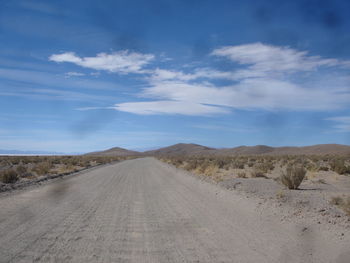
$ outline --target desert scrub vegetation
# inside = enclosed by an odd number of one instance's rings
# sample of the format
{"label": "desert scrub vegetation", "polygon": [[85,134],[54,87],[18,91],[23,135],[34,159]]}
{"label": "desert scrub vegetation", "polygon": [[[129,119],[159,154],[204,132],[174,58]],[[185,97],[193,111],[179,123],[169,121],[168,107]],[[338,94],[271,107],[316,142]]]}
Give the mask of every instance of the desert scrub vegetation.
{"label": "desert scrub vegetation", "polygon": [[0,156],[0,182],[6,184],[12,184],[22,179],[32,179],[37,177],[61,174],[66,174],[95,166],[133,158],[136,157],[127,157],[97,156],[88,156],[83,155],[79,156]]}
{"label": "desert scrub vegetation", "polygon": [[215,172],[220,173],[230,173],[234,174],[238,177],[245,178],[239,175],[240,172],[244,172],[247,176],[249,173],[251,177],[271,177],[274,172],[277,173],[277,181],[281,179],[279,170],[285,170],[284,182],[288,185],[291,184],[292,189],[296,183],[300,180],[302,176],[293,175],[298,172],[294,169],[291,170],[287,167],[303,167],[303,172],[299,171],[302,174],[307,171],[314,173],[321,171],[333,171],[339,174],[345,175],[350,174],[350,156],[322,155],[291,155],[279,156],[257,155],[238,155],[234,156],[163,156],[158,159],[180,168],[196,173],[211,176],[209,175]]}
{"label": "desert scrub vegetation", "polygon": [[341,175],[348,174],[350,174],[350,165],[346,165],[346,160],[342,158],[334,158],[330,163],[330,168],[337,173]]}
{"label": "desert scrub vegetation", "polygon": [[247,178],[246,172],[242,171],[243,172],[238,172],[237,175],[238,178]]}
{"label": "desert scrub vegetation", "polygon": [[295,165],[289,165],[282,173],[280,179],[281,183],[288,187],[288,189],[298,189],[298,188],[304,179],[306,174],[306,170],[303,167]]}
{"label": "desert scrub vegetation", "polygon": [[13,183],[14,183],[19,180],[17,172],[13,169],[8,169],[1,172],[0,173],[0,177],[2,182],[6,184]]}
{"label": "desert scrub vegetation", "polygon": [[251,178],[269,178],[264,174],[266,173],[258,168],[256,168],[252,170],[250,174],[251,176]]}
{"label": "desert scrub vegetation", "polygon": [[349,196],[346,198],[340,196],[336,196],[331,199],[330,203],[337,206],[343,210],[349,217],[350,215],[350,196]]}

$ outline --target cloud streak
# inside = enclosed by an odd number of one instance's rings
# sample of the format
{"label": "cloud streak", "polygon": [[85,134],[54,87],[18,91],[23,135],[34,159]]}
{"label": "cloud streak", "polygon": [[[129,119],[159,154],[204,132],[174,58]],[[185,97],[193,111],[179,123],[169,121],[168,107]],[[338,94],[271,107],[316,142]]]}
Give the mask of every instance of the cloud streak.
{"label": "cloud streak", "polygon": [[194,116],[199,115],[208,115],[228,113],[229,111],[223,108],[210,105],[205,105],[200,103],[196,103],[185,101],[159,100],[160,101],[133,102],[116,104],[115,107],[116,110],[121,111],[137,114],[143,115],[166,114],[173,114],[190,115]]}
{"label": "cloud streak", "polygon": [[341,132],[350,132],[350,116],[341,116],[337,117],[333,117],[325,119],[333,122],[336,123],[333,127],[336,131]]}
{"label": "cloud streak", "polygon": [[271,74],[300,72],[305,71],[311,71],[321,67],[346,66],[350,66],[349,62],[340,61],[336,59],[325,59],[318,56],[309,56],[307,51],[300,51],[287,47],[283,47],[268,45],[260,43],[249,44],[236,46],[228,46],[216,49],[212,53],[213,56],[218,56],[226,58],[241,65],[249,65],[248,69],[239,71],[235,74],[237,78],[256,77],[270,76]]}
{"label": "cloud streak", "polygon": [[49,57],[49,60],[60,63],[66,62],[75,64],[82,67],[97,70],[103,70],[115,73],[125,74],[132,73],[143,73],[142,68],[149,63],[154,59],[154,55],[150,54],[142,54],[125,50],[123,51],[115,52],[110,54],[106,53],[100,53],[93,57],[80,57],[72,52],[68,52],[60,54],[54,54]]}
{"label": "cloud streak", "polygon": [[[342,109],[346,108],[350,99],[350,91],[348,75],[350,67],[350,62],[336,59],[309,55],[307,51],[301,51],[287,47],[272,46],[260,43],[243,45],[222,47],[213,50],[210,57],[218,59],[228,59],[234,63],[232,70],[220,71],[212,68],[199,66],[191,71],[184,71],[167,68],[142,69],[156,57],[150,54],[130,53],[126,51],[121,51],[111,54],[101,53],[94,57],[81,58],[72,53],[66,53],[51,56],[50,60],[58,62],[70,62],[85,67],[123,74],[130,73],[140,73],[147,85],[135,95],[148,101],[130,101],[116,104],[114,108],[120,111],[144,115],[169,114],[194,115],[203,115],[226,114],[236,109],[245,110],[264,110],[309,111],[324,111]],[[225,80],[225,84],[219,83]]]}

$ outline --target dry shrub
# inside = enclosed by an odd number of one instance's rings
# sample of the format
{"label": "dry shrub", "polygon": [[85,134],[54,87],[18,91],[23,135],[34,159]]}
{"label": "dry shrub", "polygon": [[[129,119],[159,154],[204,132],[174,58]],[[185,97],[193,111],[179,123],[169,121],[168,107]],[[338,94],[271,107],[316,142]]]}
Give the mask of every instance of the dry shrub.
{"label": "dry shrub", "polygon": [[28,172],[27,167],[26,167],[23,165],[19,165],[16,167],[16,171],[19,176],[23,176],[24,175]]}
{"label": "dry shrub", "polygon": [[344,159],[342,159],[338,158],[340,159],[335,159],[330,162],[330,166],[332,170],[341,175],[345,174],[350,173],[350,167],[345,165],[345,163]]}
{"label": "dry shrub", "polygon": [[276,198],[279,199],[284,199],[286,196],[285,192],[283,190],[279,190],[276,194]]}
{"label": "dry shrub", "polygon": [[350,197],[348,197],[345,201],[344,199],[343,205],[342,203],[341,207],[345,212],[346,214],[350,216]]}
{"label": "dry shrub", "polygon": [[38,163],[34,168],[33,171],[34,171],[39,175],[44,175],[48,174],[51,168],[52,168],[52,164],[48,162],[40,162],[42,163]]}
{"label": "dry shrub", "polygon": [[231,162],[227,159],[222,158],[217,158],[219,159],[215,159],[213,162],[213,164],[219,168],[221,168],[228,167],[228,166],[230,163]]}
{"label": "dry shrub", "polygon": [[254,162],[250,161],[247,163],[248,167],[253,167],[254,166]]}
{"label": "dry shrub", "polygon": [[320,166],[318,169],[318,171],[329,171],[329,167],[325,166]]}
{"label": "dry shrub", "polygon": [[256,169],[254,169],[251,173],[251,177],[254,178],[267,178],[265,174],[262,170]]}
{"label": "dry shrub", "polygon": [[205,161],[197,163],[196,167],[196,171],[199,173],[205,173],[206,170],[210,167],[215,167],[215,165],[210,163],[209,161]]}
{"label": "dry shrub", "polygon": [[242,172],[238,172],[237,175],[238,178],[247,178],[247,176],[245,172],[243,170]]}
{"label": "dry shrub", "polygon": [[332,198],[330,203],[338,206],[342,209],[343,209],[346,214],[350,216],[350,196],[346,198],[346,199],[339,196],[338,197],[334,197]]}
{"label": "dry shrub", "polygon": [[2,171],[0,175],[1,179],[2,182],[7,184],[11,183],[15,183],[19,179],[16,171],[12,169],[10,169],[8,170]]}
{"label": "dry shrub", "polygon": [[332,197],[331,201],[329,202],[333,205],[337,205],[338,206],[342,204],[343,204],[343,198],[339,196],[335,196],[337,197]]}
{"label": "dry shrub", "polygon": [[284,172],[282,172],[282,174],[280,178],[281,179],[281,183],[288,187],[290,189],[298,189],[298,188],[302,182],[305,177],[306,173],[306,170],[302,167],[294,165],[290,165],[292,166],[288,166]]}
{"label": "dry shrub", "polygon": [[212,177],[216,175],[217,175],[218,171],[218,167],[213,165],[208,166],[205,170],[204,173],[207,176]]}
{"label": "dry shrub", "polygon": [[193,159],[192,159],[188,160],[188,161],[184,168],[185,169],[189,171],[195,170],[199,164],[198,164],[197,160]]}
{"label": "dry shrub", "polygon": [[265,174],[274,169],[274,165],[270,162],[266,162],[258,164],[255,166],[256,170],[260,171]]}
{"label": "dry shrub", "polygon": [[317,180],[318,183],[323,184],[327,184],[325,180],[321,178],[322,179]]}
{"label": "dry shrub", "polygon": [[238,160],[234,162],[233,163],[232,167],[235,169],[244,169],[245,167],[245,163],[240,160]]}

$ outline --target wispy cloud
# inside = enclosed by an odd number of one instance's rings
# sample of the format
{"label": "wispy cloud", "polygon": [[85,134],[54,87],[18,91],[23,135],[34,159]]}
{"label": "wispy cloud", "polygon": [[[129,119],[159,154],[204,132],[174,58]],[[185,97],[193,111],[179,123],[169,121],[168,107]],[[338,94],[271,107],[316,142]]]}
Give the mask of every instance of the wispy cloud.
{"label": "wispy cloud", "polygon": [[35,1],[31,1],[25,0],[27,1],[18,1],[16,4],[20,7],[24,9],[41,13],[51,15],[62,15],[62,13],[66,13],[68,11],[61,9],[60,9],[52,3],[48,3]]}
{"label": "wispy cloud", "polygon": [[26,70],[18,69],[0,68],[0,79],[10,80],[10,81],[26,83],[32,84],[36,86],[56,87],[63,88],[71,88],[88,89],[109,90],[117,88],[118,86],[117,84],[105,81],[92,80],[87,78],[81,79],[74,79],[66,78],[61,75],[48,72],[40,71]]}
{"label": "wispy cloud", "polygon": [[241,65],[249,65],[248,69],[236,71],[234,76],[238,78],[271,76],[280,73],[289,73],[314,70],[320,67],[345,66],[350,66],[350,62],[346,61],[340,61],[336,59],[326,59],[319,56],[309,56],[307,51],[300,51],[287,47],[283,47],[268,45],[260,43],[249,44],[236,46],[228,46],[216,49],[212,53],[212,55],[217,56],[225,57]]}
{"label": "wispy cloud", "polygon": [[78,107],[80,108],[76,108],[75,110],[82,111],[97,110],[113,109],[115,108],[113,107]]}
{"label": "wispy cloud", "polygon": [[341,132],[350,132],[350,116],[340,116],[338,117],[333,117],[325,119],[327,120],[332,121],[336,124],[332,126],[336,131]]}
{"label": "wispy cloud", "polygon": [[84,101],[88,102],[95,101],[103,102],[107,103],[114,99],[108,96],[89,94],[81,92],[64,90],[51,89],[39,88],[20,88],[16,87],[15,91],[11,90],[10,86],[4,87],[7,90],[3,92],[0,88],[0,95],[3,96],[19,97],[37,99],[49,100],[72,101]]}
{"label": "wispy cloud", "polygon": [[[94,57],[85,57],[81,58],[72,53],[66,53],[51,56],[50,60],[58,62],[70,62],[85,67],[120,73],[139,73],[148,84],[135,96],[148,99],[148,101],[139,101],[119,103],[114,106],[116,110],[145,115],[162,114],[203,115],[224,114],[236,109],[251,110],[258,109],[269,110],[318,111],[342,109],[347,107],[350,100],[350,91],[348,75],[350,68],[350,62],[332,58],[325,58],[309,55],[307,51],[301,51],[286,47],[267,45],[260,43],[253,43],[244,45],[223,47],[215,49],[211,52],[212,57],[226,58],[235,63],[232,70],[222,71],[198,65],[190,70],[184,71],[168,68],[142,69],[156,57],[150,54],[130,53],[126,51],[121,51],[110,54],[101,53]],[[225,84],[218,85],[217,80],[225,80]],[[337,69],[336,71],[327,69]]]}
{"label": "wispy cloud", "polygon": [[137,114],[143,115],[166,114],[171,114],[194,115],[209,115],[221,113],[228,113],[229,111],[223,108],[210,105],[206,105],[199,103],[195,103],[188,101],[170,101],[172,100],[165,101],[160,100],[160,101],[135,102],[115,104],[115,109],[121,111]]}
{"label": "wispy cloud", "polygon": [[85,73],[77,72],[68,72],[64,74],[66,75],[65,76],[69,78],[70,77],[79,77],[87,75]]}
{"label": "wispy cloud", "polygon": [[[332,76],[327,76],[336,80],[337,85],[328,80],[328,85],[321,80],[317,81],[305,77],[303,83],[293,78],[293,73],[310,72],[317,74],[317,69],[321,67],[346,67],[350,62],[333,59],[324,59],[318,56],[310,56],[304,51],[299,51],[286,47],[273,46],[257,43],[246,45],[225,47],[213,50],[212,55],[226,57],[240,65],[240,69],[224,72],[208,68],[197,68],[191,73],[186,73],[179,71],[159,69],[154,70],[153,74],[148,79],[150,84],[139,96],[156,99],[179,101],[200,105],[211,104],[216,106],[216,113],[226,113],[227,109],[218,112],[218,107],[229,107],[233,109],[296,110],[332,110],[346,107],[350,98],[350,91],[347,80]],[[140,112],[140,108],[150,113],[158,114],[162,111],[148,111],[147,107],[152,104],[134,102],[126,110],[136,113]],[[224,86],[213,85],[213,79],[226,79],[234,82]],[[184,108],[180,111],[172,110],[173,113],[183,114]],[[135,112],[131,107],[138,107]]]}
{"label": "wispy cloud", "polygon": [[142,72],[142,67],[150,63],[154,59],[154,55],[150,54],[142,54],[125,50],[123,51],[115,52],[110,54],[106,53],[100,53],[93,57],[80,57],[72,52],[68,52],[60,54],[54,54],[49,57],[49,60],[57,62],[67,62],[71,63],[87,68],[98,70],[103,70],[115,73],[125,74],[132,73],[138,73]]}

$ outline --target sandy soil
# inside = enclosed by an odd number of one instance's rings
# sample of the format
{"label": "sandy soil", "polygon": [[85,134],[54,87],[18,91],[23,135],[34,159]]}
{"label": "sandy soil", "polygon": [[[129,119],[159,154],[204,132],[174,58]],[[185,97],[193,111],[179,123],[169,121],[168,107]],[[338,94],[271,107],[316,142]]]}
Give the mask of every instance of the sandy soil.
{"label": "sandy soil", "polygon": [[314,218],[296,217],[292,220],[284,220],[279,208],[269,202],[262,203],[261,199],[206,182],[181,170],[152,158],[145,158],[127,161],[93,170],[39,187],[0,196],[0,262],[241,262],[350,262],[350,230],[338,224],[316,224]]}

